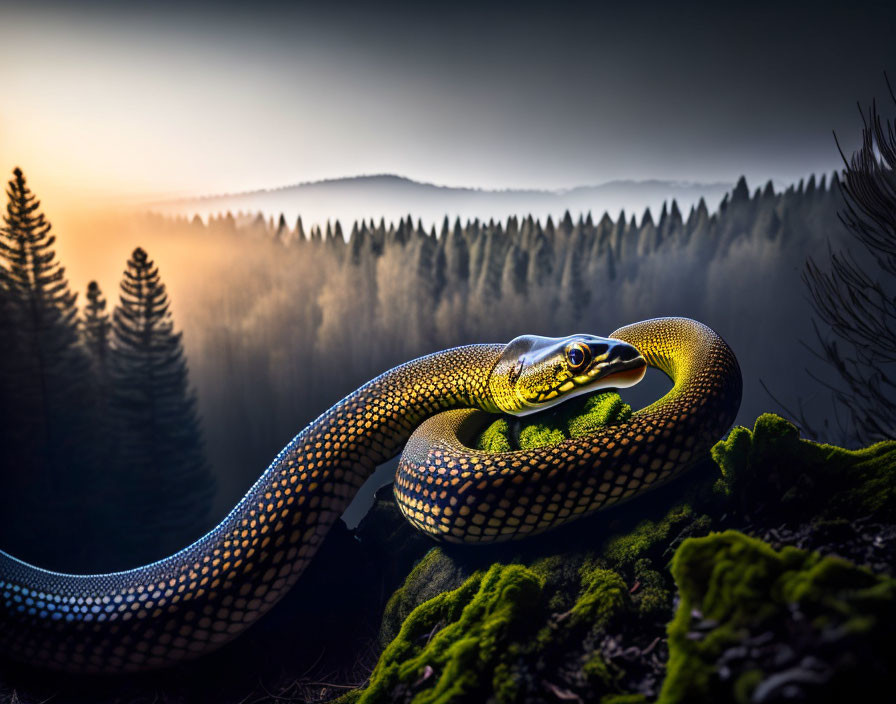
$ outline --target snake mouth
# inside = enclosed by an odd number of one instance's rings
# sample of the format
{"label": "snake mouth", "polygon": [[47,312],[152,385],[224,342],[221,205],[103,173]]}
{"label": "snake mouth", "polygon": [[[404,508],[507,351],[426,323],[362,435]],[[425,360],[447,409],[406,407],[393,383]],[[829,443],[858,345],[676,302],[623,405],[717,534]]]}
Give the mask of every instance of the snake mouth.
{"label": "snake mouth", "polygon": [[585,374],[566,380],[563,384],[539,393],[530,402],[541,404],[551,401],[562,394],[566,394],[577,387],[585,391],[595,391],[599,389],[614,388],[624,388],[635,385],[642,380],[646,372],[646,361],[640,354],[628,360],[616,359],[595,364]]}
{"label": "snake mouth", "polygon": [[623,388],[635,385],[643,379],[646,373],[647,366],[646,361],[642,356],[638,355],[636,358],[629,361],[617,364],[615,370],[610,372],[601,378],[601,380],[607,388]]}

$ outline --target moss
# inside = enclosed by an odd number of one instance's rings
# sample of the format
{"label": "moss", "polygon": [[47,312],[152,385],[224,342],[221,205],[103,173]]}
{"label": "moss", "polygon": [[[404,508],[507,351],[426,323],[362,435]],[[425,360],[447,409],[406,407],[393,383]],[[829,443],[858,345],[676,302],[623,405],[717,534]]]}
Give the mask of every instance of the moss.
{"label": "moss", "polygon": [[632,415],[632,408],[622,400],[617,392],[605,392],[590,395],[586,398],[580,412],[570,414],[566,419],[566,426],[569,437],[576,437],[590,433],[605,425],[616,424],[627,421]]}
{"label": "moss", "polygon": [[600,704],[647,704],[649,700],[646,696],[639,694],[614,694],[601,698]]}
{"label": "moss", "polygon": [[636,588],[633,599],[640,615],[647,618],[662,618],[667,619],[672,602],[672,593],[668,588],[665,579],[662,574],[652,568],[652,561],[645,559],[640,559],[633,566]]}
{"label": "moss", "polygon": [[512,449],[509,437],[510,428],[507,419],[503,418],[499,418],[492,423],[482,432],[477,441],[476,447],[478,449],[490,452],[504,452]]}
{"label": "moss", "polygon": [[896,518],[896,441],[885,441],[860,450],[850,450],[800,439],[798,430],[793,424],[773,414],[763,414],[756,420],[753,430],[741,427],[736,428],[712,449],[712,457],[721,469],[722,476],[716,484],[716,491],[730,499],[733,505],[748,513],[762,506],[775,506],[800,514],[809,510],[815,518],[848,518],[872,514],[889,519]]}
{"label": "moss", "polygon": [[623,402],[619,394],[613,391],[607,391],[573,399],[553,409],[521,418],[499,418],[484,429],[473,444],[476,449],[494,452],[500,452],[515,449],[529,449],[560,442],[570,437],[577,437],[594,431],[602,426],[624,422],[632,416],[632,408]]}
{"label": "moss", "polygon": [[[582,638],[587,632],[594,632],[604,628],[614,619],[624,613],[631,611],[632,605],[627,586],[619,574],[607,568],[591,553],[585,556],[570,556],[557,574],[563,576],[559,580],[555,578],[550,585],[546,584],[547,610],[553,614],[552,620],[539,629],[533,642],[532,652],[547,653],[562,647],[564,643]],[[541,571],[553,561],[545,560],[536,563],[532,571]],[[578,567],[571,573],[571,569],[574,565]]]}
{"label": "moss", "polygon": [[[675,617],[668,627],[670,656],[659,702],[749,701],[757,685],[769,673],[748,660],[734,679],[722,680],[718,663],[725,652],[759,633],[787,635],[796,624],[811,631],[804,641],[820,648],[840,640],[831,651],[839,658],[851,649],[844,639],[859,632],[879,659],[887,651],[890,632],[896,624],[896,582],[841,560],[789,547],[777,552],[765,543],[732,530],[706,537],[686,540],[676,552],[670,569],[680,591],[680,603]],[[831,674],[824,687],[841,694],[858,687],[863,691],[886,670],[880,662],[870,664],[853,661],[829,666]],[[774,667],[774,657],[769,656],[765,667]],[[817,661],[825,655],[819,652],[812,655]]]}
{"label": "moss", "polygon": [[433,548],[428,551],[407,576],[402,586],[395,590],[385,606],[380,633],[380,641],[384,646],[397,635],[403,622],[419,604],[458,586],[469,576],[469,572],[446,556],[440,548]]}
{"label": "moss", "polygon": [[519,698],[520,688],[516,670],[506,662],[502,662],[496,666],[493,675],[492,680],[494,695],[498,702],[514,702]]}
{"label": "moss", "polygon": [[546,608],[551,612],[556,613],[565,612],[572,608],[577,597],[579,580],[579,569],[585,558],[577,554],[564,553],[538,558],[527,566],[545,582],[545,593],[548,599]]}
{"label": "moss", "polygon": [[632,566],[637,561],[647,556],[657,548],[664,548],[672,534],[699,520],[708,524],[708,518],[697,516],[690,505],[682,504],[669,510],[663,518],[658,521],[645,520],[638,524],[633,531],[627,534],[614,536],[604,544],[603,553],[615,568],[624,568]]}
{"label": "moss", "polygon": [[602,686],[614,680],[617,673],[607,664],[601,652],[597,651],[591,654],[582,665],[582,673],[592,686]]}
{"label": "moss", "polygon": [[459,588],[441,594],[415,608],[405,620],[398,635],[385,650],[370,678],[370,684],[357,701],[365,703],[393,701],[393,691],[402,687],[410,691],[423,686],[411,699],[416,704],[457,701],[478,691],[499,689],[507,694],[511,685],[507,679],[507,668],[498,667],[510,653],[506,645],[525,635],[532,628],[529,615],[541,597],[542,583],[538,576],[521,566],[495,564],[486,572],[476,572]]}
{"label": "moss", "polygon": [[[618,573],[608,569],[592,552],[554,555],[532,560],[530,565],[493,563],[487,570],[476,571],[455,589],[444,591],[417,605],[403,620],[397,635],[384,651],[359,702],[413,701],[417,704],[434,702],[483,701],[490,696],[499,702],[518,702],[531,669],[541,667],[552,673],[557,655],[580,645],[588,633],[597,633],[622,615],[634,612],[628,587]],[[432,579],[455,578],[464,570],[440,549],[434,549],[412,570],[403,586],[390,598],[384,623],[394,620],[425,593]],[[603,662],[600,653],[592,653],[586,679],[598,692],[618,691],[619,667]]]}
{"label": "moss", "polygon": [[[431,549],[390,599],[383,621],[383,634],[392,638],[366,690],[357,697],[364,702],[406,701],[421,702],[491,701],[510,704],[545,697],[545,682],[586,702],[643,702],[654,697],[666,671],[660,702],[747,701],[777,685],[781,668],[799,669],[802,662],[823,662],[835,674],[837,695],[878,677],[857,674],[868,661],[884,673],[884,624],[893,625],[894,584],[841,560],[789,548],[779,551],[736,532],[708,535],[715,520],[731,525],[740,512],[770,504],[787,509],[787,515],[822,511],[814,533],[850,537],[855,527],[828,507],[851,500],[853,515],[875,507],[885,512],[890,503],[894,442],[855,452],[802,441],[794,427],[776,416],[760,416],[752,430],[736,429],[712,451],[722,475],[716,482],[716,464],[707,460],[672,497],[658,492],[634,509],[587,520],[561,540],[546,538],[478,550]],[[574,423],[554,412],[533,425],[533,437],[571,433]],[[580,404],[579,421],[590,411],[618,419],[618,403],[592,398]],[[489,446],[523,435],[516,420],[499,419]],[[666,647],[659,636],[673,611],[675,617],[668,628],[671,657],[667,671],[663,669]],[[781,525],[782,516],[773,523],[749,522],[754,526]],[[675,583],[680,591],[680,605],[674,606]],[[605,538],[608,526],[617,533]]]}
{"label": "moss", "polygon": [[519,434],[519,449],[527,450],[547,445],[556,444],[568,438],[562,429],[546,422],[535,424],[527,425],[520,429]]}
{"label": "moss", "polygon": [[621,610],[631,605],[628,589],[619,575],[615,572],[599,567],[594,561],[588,560],[580,567],[581,591],[570,613],[569,622],[571,626],[586,625],[591,628],[603,626]]}

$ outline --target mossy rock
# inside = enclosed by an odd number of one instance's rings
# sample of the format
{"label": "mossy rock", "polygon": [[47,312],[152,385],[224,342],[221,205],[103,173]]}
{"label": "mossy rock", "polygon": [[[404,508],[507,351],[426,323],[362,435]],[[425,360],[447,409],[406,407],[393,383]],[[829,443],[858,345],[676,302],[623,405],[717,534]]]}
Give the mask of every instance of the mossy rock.
{"label": "mossy rock", "polygon": [[[551,542],[531,550],[532,542],[503,544],[490,551],[435,548],[429,551],[390,599],[383,618],[382,643],[391,638],[372,677],[370,686],[350,701],[462,702],[466,701],[525,702],[557,697],[544,689],[548,683],[564,696],[579,696],[584,701],[642,702],[645,695],[626,692],[625,654],[621,663],[608,659],[598,646],[610,631],[621,644],[619,653],[646,645],[662,634],[665,622],[673,615],[671,580],[665,572],[665,547],[702,518],[687,506],[676,506],[655,520],[640,522],[632,532],[606,537],[581,531],[578,544],[553,544],[553,553],[544,554]],[[499,607],[495,595],[497,575],[512,567],[513,579],[524,579],[533,591],[525,608]],[[484,649],[471,645],[482,640],[481,632],[495,633],[501,647]],[[491,614],[499,612],[500,629],[489,625]],[[512,564],[488,561],[501,555]],[[643,624],[654,624],[650,635]],[[451,687],[443,677],[453,677]],[[463,628],[453,625],[463,619]]]}
{"label": "mossy rock", "polygon": [[370,678],[370,683],[357,700],[361,703],[388,702],[407,698],[418,704],[434,702],[471,701],[479,693],[507,689],[499,666],[506,663],[512,645],[531,633],[531,622],[526,615],[537,608],[544,582],[534,573],[519,565],[495,565],[485,572],[477,572],[456,589],[438,595],[414,609],[404,621],[398,635],[386,648]]}
{"label": "mossy rock", "polygon": [[860,450],[851,450],[801,439],[797,427],[775,414],[763,414],[756,420],[753,431],[739,426],[712,449],[712,456],[721,469],[722,476],[716,484],[717,491],[728,498],[740,511],[748,514],[777,507],[787,511],[788,519],[793,520],[809,513],[816,519],[829,518],[840,519],[872,515],[889,520],[896,520],[896,441],[884,441]]}
{"label": "mossy rock", "polygon": [[539,558],[525,564],[493,564],[468,576],[458,587],[439,592],[438,581],[453,582],[465,569],[438,548],[433,550],[418,564],[389,602],[385,622],[394,622],[414,600],[431,590],[437,594],[419,604],[405,617],[395,638],[386,646],[365,690],[344,701],[371,702],[409,701],[416,704],[484,701],[507,702],[530,701],[532,689],[542,692],[543,681],[554,679],[558,656],[576,650],[580,669],[590,662],[579,686],[595,700],[604,695],[625,693],[618,684],[619,668],[601,661],[601,653],[582,649],[582,644],[593,641],[593,634],[624,617],[637,613],[624,580],[592,554],[578,552],[561,557]]}
{"label": "mossy rock", "polygon": [[394,592],[385,606],[380,634],[380,642],[385,646],[399,634],[402,624],[417,606],[443,593],[459,587],[470,575],[471,571],[464,563],[452,560],[439,548],[431,548],[408,575],[403,585]]}
{"label": "mossy rock", "polygon": [[895,651],[890,635],[896,624],[896,580],[875,574],[840,559],[789,547],[777,552],[765,543],[733,530],[705,537],[686,540],[677,551],[670,567],[681,596],[677,614],[669,626],[669,659],[666,678],[658,701],[667,704],[682,702],[755,701],[777,701],[787,697],[811,701],[843,701],[848,697],[862,699],[889,682]]}
{"label": "mossy rock", "polygon": [[[825,513],[818,523],[835,539],[855,532],[828,507],[842,500],[853,502],[846,516],[887,508],[889,500],[881,483],[892,473],[893,442],[854,452],[802,441],[793,426],[774,415],[760,417],[753,430],[737,429],[712,451],[718,466],[708,460],[686,478],[633,503],[530,540],[473,549],[442,547],[430,550],[388,602],[381,635],[389,642],[368,688],[352,695],[355,701],[454,702],[466,701],[521,702],[563,699],[608,702],[751,701],[772,701],[790,686],[810,691],[818,701],[830,701],[809,680],[828,677],[785,657],[788,648],[831,671],[836,692],[863,678],[878,683],[883,662],[896,662],[882,637],[884,624],[892,624],[893,583],[841,560],[790,548],[777,552],[765,543],[736,533],[709,534],[720,525],[730,525],[764,505],[793,515]],[[526,581],[526,605],[503,604],[495,589],[518,580]],[[492,443],[514,443],[516,420],[501,419],[493,428]],[[570,432],[556,413],[536,428],[542,432]],[[674,653],[665,682],[666,625],[674,615],[668,639]],[[675,611],[676,581],[682,600]],[[861,674],[866,663],[878,674]],[[839,486],[847,498],[831,497]]]}

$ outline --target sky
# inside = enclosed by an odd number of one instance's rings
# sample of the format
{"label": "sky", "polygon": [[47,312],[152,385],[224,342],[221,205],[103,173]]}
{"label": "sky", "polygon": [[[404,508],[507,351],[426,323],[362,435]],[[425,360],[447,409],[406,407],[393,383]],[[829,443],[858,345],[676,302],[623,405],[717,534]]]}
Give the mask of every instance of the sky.
{"label": "sky", "polygon": [[832,129],[850,146],[861,127],[856,102],[885,96],[884,70],[896,78],[896,10],[892,2],[617,3],[438,2],[398,3],[197,3],[0,2],[0,169],[21,165],[45,201],[92,204],[241,191],[358,174],[393,173],[436,184],[490,188],[563,188],[618,179],[668,179],[705,182],[733,181],[743,173],[751,183],[790,181],[839,166]]}

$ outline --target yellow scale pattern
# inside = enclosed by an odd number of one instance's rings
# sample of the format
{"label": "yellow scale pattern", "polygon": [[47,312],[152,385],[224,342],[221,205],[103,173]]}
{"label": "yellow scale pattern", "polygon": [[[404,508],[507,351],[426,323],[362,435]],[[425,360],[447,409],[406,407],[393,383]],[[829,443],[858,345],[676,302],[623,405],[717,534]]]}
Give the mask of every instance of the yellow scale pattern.
{"label": "yellow scale pattern", "polygon": [[490,455],[466,448],[461,441],[481,420],[469,409],[496,410],[488,382],[505,346],[473,345],[439,352],[391,369],[346,397],[304,429],[281,452],[238,505],[206,536],[165,560],[124,572],[102,575],[72,575],[49,572],[0,552],[0,654],[34,665],[77,672],[126,672],[168,665],[209,652],[240,634],[286,593],[309,563],[328,531],[376,465],[394,456],[409,438],[396,478],[395,492],[402,510],[415,526],[437,538],[466,542],[503,539],[540,531],[631,496],[682,471],[728,429],[740,403],[741,379],[735,358],[721,338],[701,324],[685,319],[660,319],[622,328],[612,335],[638,347],[650,364],[666,371],[676,383],[671,392],[620,426],[538,450]]}
{"label": "yellow scale pattern", "polygon": [[735,355],[721,337],[703,324],[684,318],[664,318],[638,323],[618,329],[609,336],[634,345],[650,365],[663,371],[673,380],[673,387],[662,399],[635,413],[627,423],[603,428],[594,433],[532,450],[491,453],[470,449],[474,436],[492,419],[486,414],[470,409],[445,412],[422,423],[408,441],[397,471],[394,492],[403,515],[419,530],[445,542],[480,542],[506,540],[541,532],[627,499],[659,485],[691,466],[731,427],[739,408],[743,382]]}

